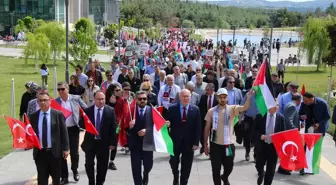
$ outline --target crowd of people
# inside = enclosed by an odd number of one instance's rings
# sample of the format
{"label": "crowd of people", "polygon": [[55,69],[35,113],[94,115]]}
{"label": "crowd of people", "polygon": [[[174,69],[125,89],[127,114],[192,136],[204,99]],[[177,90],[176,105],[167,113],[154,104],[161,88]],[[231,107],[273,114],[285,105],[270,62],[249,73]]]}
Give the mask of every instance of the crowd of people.
{"label": "crowd of people", "polygon": [[[218,49],[212,56],[204,54],[206,49],[213,49],[212,40],[200,43],[188,42],[187,47],[183,47],[182,43],[177,43],[162,41],[156,51],[149,50],[145,56],[139,56],[134,52],[132,56],[114,56],[109,69],[105,69],[97,60],[89,59],[85,66],[77,65],[69,83],[61,82],[57,83],[58,98],[54,99],[72,114],[66,118],[60,112],[50,108],[51,98],[46,89],[46,80],[41,87],[34,82],[25,83],[26,91],[22,97],[20,112],[21,120],[25,112],[29,115],[30,121],[41,143],[42,150],[34,149],[34,157],[37,168],[39,185],[47,185],[50,175],[54,185],[69,183],[69,172],[66,157],[70,155],[74,181],[79,181],[79,145],[83,149],[85,156],[85,168],[89,185],[104,185],[107,170],[117,170],[115,163],[118,145],[126,154],[130,153],[131,167],[135,185],[147,185],[149,181],[149,174],[153,166],[153,153],[154,149],[152,107],[164,106],[162,116],[166,121],[174,147],[174,156],[170,157],[169,163],[172,169],[173,185],[187,185],[193,162],[194,152],[199,149],[200,154],[208,155],[211,162],[214,185],[230,185],[229,178],[234,166],[235,152],[235,143],[243,144],[245,151],[245,160],[249,162],[252,148],[258,176],[257,184],[271,185],[276,168],[278,158],[270,137],[274,133],[295,128],[305,128],[305,132],[326,133],[330,112],[325,100],[307,92],[302,95],[298,93],[299,86],[293,82],[280,82],[278,73],[271,73],[271,93],[278,103],[263,116],[258,112],[253,84],[256,79],[260,65],[232,65],[227,54],[229,50],[225,47]],[[79,143],[80,131],[86,127],[82,122],[82,108],[98,132],[96,136],[86,131],[83,143]],[[131,119],[126,125],[121,125],[127,117],[132,116],[126,109],[135,98],[136,104],[135,119]],[[291,172],[279,167],[278,172],[287,175]],[[121,139],[116,132],[117,127],[121,128],[120,133],[126,137]],[[222,165],[225,173],[220,174]]]}

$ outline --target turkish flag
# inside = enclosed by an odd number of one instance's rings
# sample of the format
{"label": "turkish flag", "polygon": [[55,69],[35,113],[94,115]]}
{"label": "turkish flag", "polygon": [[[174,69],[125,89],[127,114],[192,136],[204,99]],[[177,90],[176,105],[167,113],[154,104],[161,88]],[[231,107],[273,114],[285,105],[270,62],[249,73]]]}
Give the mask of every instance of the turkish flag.
{"label": "turkish flag", "polygon": [[126,100],[123,105],[123,112],[121,118],[121,120],[119,124],[120,130],[118,136],[118,141],[121,146],[123,146],[127,145],[128,141],[126,133],[126,128],[127,130],[129,126],[129,122],[134,119],[135,121],[135,113],[136,105],[136,101],[134,98],[130,105]]}
{"label": "turkish flag", "polygon": [[94,135],[99,135],[98,131],[96,129],[89,118],[88,117],[80,106],[78,105],[79,106],[80,114],[83,118],[84,120],[84,124],[86,131],[86,132],[90,133]]}
{"label": "turkish flag", "polygon": [[31,148],[32,147],[36,148],[41,149],[41,146],[38,138],[31,125],[27,115],[25,114],[24,114],[26,133],[26,138],[28,142],[27,143],[27,148]]}
{"label": "turkish flag", "polygon": [[303,83],[301,91],[301,95],[303,96],[306,91],[305,89],[305,85]]}
{"label": "turkish flag", "polygon": [[25,124],[22,122],[13,118],[6,116],[4,116],[11,130],[13,138],[13,148],[20,149],[26,149],[27,147],[26,133]]}
{"label": "turkish flag", "polygon": [[291,129],[293,130],[289,130],[273,134],[271,137],[275,148],[279,158],[281,167],[287,170],[299,170],[305,168],[307,168],[307,163],[305,155],[304,147],[301,135],[297,129]]}
{"label": "turkish flag", "polygon": [[51,98],[51,102],[50,107],[52,108],[60,111],[63,112],[65,118],[67,119],[72,113],[68,110],[65,108],[55,100],[56,99]]}

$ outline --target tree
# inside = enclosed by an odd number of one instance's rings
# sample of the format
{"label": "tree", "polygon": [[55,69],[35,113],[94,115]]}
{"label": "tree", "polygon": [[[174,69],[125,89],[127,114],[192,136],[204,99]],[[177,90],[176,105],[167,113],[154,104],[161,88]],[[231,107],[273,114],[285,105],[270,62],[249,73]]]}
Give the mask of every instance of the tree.
{"label": "tree", "polygon": [[329,7],[326,8],[325,13],[329,15],[334,16],[336,15],[336,9],[333,2],[332,2]]}
{"label": "tree", "polygon": [[30,32],[34,32],[32,31],[33,25],[33,21],[34,21],[32,17],[28,16],[26,16],[23,20],[25,28]]}
{"label": "tree", "polygon": [[306,51],[307,55],[308,63],[317,65],[317,70],[318,72],[321,64],[322,57],[327,54],[330,43],[330,41],[328,33],[326,29],[327,24],[327,20],[324,18],[309,18],[303,27],[304,39],[302,43],[302,44],[304,51]]}
{"label": "tree", "polygon": [[51,52],[50,54],[49,42],[50,42],[47,36],[43,33],[38,33],[36,34],[28,32],[26,35],[27,40],[27,44],[23,52],[25,60],[25,64],[27,64],[30,57],[33,57],[35,65],[35,71],[37,74],[38,70],[38,59],[42,61],[44,63],[48,63],[50,56]]}
{"label": "tree", "polygon": [[104,37],[108,39],[109,41],[110,46],[111,44],[111,50],[113,46],[114,48],[114,41],[118,36],[118,25],[116,24],[109,24],[104,30]]}
{"label": "tree", "polygon": [[270,28],[268,27],[264,27],[263,30],[263,34],[264,38],[270,37],[269,36],[270,32]]}
{"label": "tree", "polygon": [[56,58],[57,54],[59,56],[62,51],[64,51],[65,47],[66,39],[65,37],[66,33],[64,28],[60,23],[56,22],[49,22],[39,27],[36,31],[36,33],[43,33],[48,37],[51,51],[53,52],[54,65],[55,67],[56,62]]}
{"label": "tree", "polygon": [[23,21],[20,19],[18,19],[17,24],[15,27],[14,33],[15,32],[17,34],[22,31],[26,31],[26,28]]}
{"label": "tree", "polygon": [[94,24],[89,20],[85,18],[82,18],[76,22],[75,25],[75,30],[72,34],[73,43],[72,44],[69,49],[69,54],[73,57],[75,62],[70,62],[70,64],[74,67],[78,64],[84,65],[88,59],[89,57],[93,57],[94,55],[98,50],[96,41],[94,39]]}
{"label": "tree", "polygon": [[73,57],[75,62],[70,62],[70,63],[73,67],[77,65],[78,64],[84,65],[87,62],[88,58],[93,57],[94,55],[98,50],[97,45],[95,41],[92,36],[88,34],[82,30],[76,30],[76,31],[72,33],[73,42],[69,49],[69,52],[72,57]]}
{"label": "tree", "polygon": [[94,25],[89,19],[85,18],[82,18],[78,20],[75,24],[75,26],[74,26],[76,31],[79,31],[80,30],[90,35],[94,35],[95,32]]}
{"label": "tree", "polygon": [[194,29],[195,27],[194,22],[186,19],[187,20],[183,20],[181,24],[181,27],[184,28]]}

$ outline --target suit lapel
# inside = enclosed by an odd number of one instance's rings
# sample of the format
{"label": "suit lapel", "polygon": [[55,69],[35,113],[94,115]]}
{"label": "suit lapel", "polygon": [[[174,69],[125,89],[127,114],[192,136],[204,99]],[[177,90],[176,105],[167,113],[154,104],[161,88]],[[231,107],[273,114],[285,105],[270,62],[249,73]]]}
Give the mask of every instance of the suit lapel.
{"label": "suit lapel", "polygon": [[178,102],[177,107],[179,118],[180,121],[178,121],[182,123],[182,119],[181,110],[180,106],[181,108],[181,103],[179,103]]}
{"label": "suit lapel", "polygon": [[[52,108],[50,111],[50,119],[51,129],[50,133],[51,131],[51,135],[52,137],[50,138],[59,138],[53,134],[55,134],[57,133],[52,131],[55,130],[56,125],[57,127],[56,123],[57,123],[55,114]],[[52,143],[52,140],[51,141]]]}
{"label": "suit lapel", "polygon": [[188,124],[190,119],[191,121],[192,112],[193,110],[191,105],[189,103],[189,108],[187,112],[187,120]]}
{"label": "suit lapel", "polygon": [[100,124],[100,130],[102,130],[103,124],[103,120],[106,120],[104,119],[107,115],[107,110],[105,105],[103,110],[101,119]]}
{"label": "suit lapel", "polygon": [[35,120],[36,118],[36,120],[32,122],[32,126],[38,138],[39,138],[39,130],[38,126],[39,122],[39,118],[40,112],[42,110],[38,110],[36,116]]}

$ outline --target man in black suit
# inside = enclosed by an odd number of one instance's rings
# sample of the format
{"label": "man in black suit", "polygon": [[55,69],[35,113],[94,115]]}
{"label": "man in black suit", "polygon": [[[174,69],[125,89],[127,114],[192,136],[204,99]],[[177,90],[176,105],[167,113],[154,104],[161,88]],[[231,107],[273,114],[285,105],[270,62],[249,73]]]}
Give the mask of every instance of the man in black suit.
{"label": "man in black suit", "polygon": [[29,116],[31,123],[32,127],[37,135],[41,144],[42,150],[34,148],[33,153],[34,160],[37,167],[37,180],[39,185],[48,185],[49,174],[52,178],[53,185],[60,185],[61,164],[62,158],[66,159],[69,154],[69,140],[64,116],[62,112],[55,110],[50,108],[50,95],[46,92],[41,92],[38,96],[38,102],[40,110],[35,112]]}
{"label": "man in black suit", "polygon": [[[284,131],[288,128],[293,128],[290,126],[286,126],[284,117],[279,113],[277,113],[278,106],[269,109],[267,113],[263,117],[260,113],[256,117],[253,124],[254,128],[253,132],[256,142],[255,146],[256,148],[256,167],[258,172],[258,176],[257,185],[261,185],[264,180],[264,185],[271,185],[273,180],[278,158],[276,151],[272,142],[271,135],[278,132]],[[266,163],[266,172],[263,170]]]}
{"label": "man in black suit", "polygon": [[206,94],[202,95],[198,106],[200,111],[202,121],[201,122],[201,136],[200,141],[202,146],[200,150],[200,153],[203,154],[204,150],[204,131],[206,123],[204,119],[209,109],[218,105],[218,102],[215,95],[215,88],[214,84],[210,83],[208,83],[205,90],[206,90]]}
{"label": "man in black suit", "polygon": [[[138,91],[136,95],[136,99],[137,105],[135,114],[136,119],[131,121],[129,124],[130,132],[128,140],[128,143],[131,154],[130,153],[131,161],[132,171],[134,183],[136,185],[148,185],[148,176],[153,166],[153,152],[155,149],[153,133],[153,128],[154,122],[153,124],[152,110],[151,106],[147,106],[147,95],[145,91]],[[142,164],[142,163],[144,167],[143,178],[141,178]]]}
{"label": "man in black suit", "polygon": [[181,162],[181,170],[180,185],[187,185],[190,174],[191,169],[194,155],[194,150],[197,150],[200,138],[201,132],[201,118],[199,109],[195,106],[190,103],[191,94],[189,90],[183,89],[180,93],[179,100],[180,98],[180,103],[174,104],[170,106],[168,110],[167,121],[170,128],[170,135],[174,144],[174,156],[171,156],[170,163],[174,179],[173,181],[173,185],[179,185],[179,170],[180,157],[182,153]]}
{"label": "man in black suit", "polygon": [[155,81],[154,80],[154,85],[157,89],[158,90],[165,85],[166,85],[166,72],[163,70],[161,70],[159,74],[160,75],[160,79]]}
{"label": "man in black suit", "polygon": [[[94,99],[95,105],[91,106],[84,110],[88,117],[92,122],[99,134],[96,136],[90,133],[86,132],[81,147],[85,153],[85,167],[86,171],[89,181],[88,185],[103,185],[105,181],[108,166],[109,158],[109,150],[113,150],[117,144],[116,129],[117,122],[115,112],[113,108],[105,104],[105,94],[101,91],[97,91],[94,95]],[[95,182],[95,173],[94,164],[95,157],[97,160],[97,178]]]}

